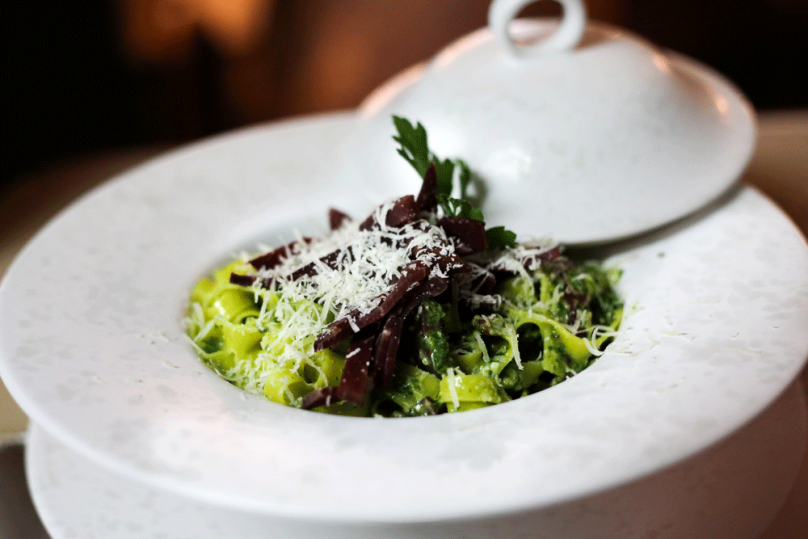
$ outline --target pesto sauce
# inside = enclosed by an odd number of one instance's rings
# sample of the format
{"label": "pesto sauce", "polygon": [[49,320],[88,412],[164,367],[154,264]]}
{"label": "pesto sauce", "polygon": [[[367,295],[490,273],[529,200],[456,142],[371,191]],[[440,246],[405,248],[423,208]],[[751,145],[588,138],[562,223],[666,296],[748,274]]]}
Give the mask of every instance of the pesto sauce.
{"label": "pesto sauce", "polygon": [[[320,412],[344,415],[379,415],[389,417],[407,417],[473,409],[525,396],[553,386],[585,369],[596,360],[590,350],[605,348],[620,322],[624,305],[614,288],[622,273],[589,262],[576,267],[569,263],[541,267],[526,276],[517,276],[498,283],[494,293],[502,297],[502,306],[494,312],[463,318],[457,308],[457,301],[427,299],[414,312],[403,335],[393,386],[374,389],[364,407],[335,403],[317,408]],[[235,383],[228,375],[242,355],[260,353],[260,333],[250,321],[261,308],[262,298],[255,302],[241,291],[227,302],[210,303],[211,313],[225,313],[230,321],[214,328],[211,333],[197,342],[202,359],[220,375]],[[302,370],[297,385],[287,384],[296,400],[315,387],[338,385],[348,344],[347,340],[312,358],[313,363]],[[287,399],[288,391],[273,387],[274,400]],[[596,326],[607,335],[595,337],[592,329]],[[194,327],[199,333],[208,316]],[[230,337],[241,345],[229,344]],[[294,399],[286,404],[296,405]]]}

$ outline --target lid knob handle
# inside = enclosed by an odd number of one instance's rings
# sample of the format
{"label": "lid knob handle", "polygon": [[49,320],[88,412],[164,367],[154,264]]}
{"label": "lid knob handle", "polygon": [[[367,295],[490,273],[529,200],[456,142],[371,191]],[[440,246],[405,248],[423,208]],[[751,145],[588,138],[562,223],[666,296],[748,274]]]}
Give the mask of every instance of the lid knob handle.
{"label": "lid knob handle", "polygon": [[586,22],[586,10],[583,0],[554,0],[562,6],[563,14],[560,24],[553,34],[535,43],[524,45],[515,42],[509,31],[510,22],[516,17],[519,11],[537,0],[493,0],[489,9],[488,20],[488,25],[496,40],[516,57],[521,58],[535,57],[545,53],[568,50],[576,46],[582,37]]}

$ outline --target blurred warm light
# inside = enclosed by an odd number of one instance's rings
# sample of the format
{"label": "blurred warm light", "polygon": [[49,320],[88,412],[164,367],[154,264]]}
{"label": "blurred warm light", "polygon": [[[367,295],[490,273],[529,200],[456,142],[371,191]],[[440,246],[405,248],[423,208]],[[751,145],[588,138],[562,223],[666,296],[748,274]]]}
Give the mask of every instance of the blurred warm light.
{"label": "blurred warm light", "polygon": [[125,41],[128,51],[135,57],[143,61],[160,63],[182,61],[192,53],[197,31],[205,36],[221,54],[234,57],[250,54],[267,34],[275,0],[119,0],[122,8]]}
{"label": "blurred warm light", "polygon": [[715,105],[718,111],[722,114],[726,114],[729,110],[729,103],[725,97],[719,95],[714,98]]}
{"label": "blurred warm light", "polygon": [[667,56],[656,52],[653,56],[653,62],[661,72],[666,73],[671,73],[671,68]]}
{"label": "blurred warm light", "polygon": [[[209,81],[226,101],[221,108],[231,120],[241,124],[279,116],[356,106],[378,84],[414,63],[427,59],[453,39],[484,25],[490,0],[117,0],[121,8],[124,41],[128,52],[137,62],[160,67],[162,74],[176,84],[184,78],[198,82],[212,74],[219,80]],[[622,0],[588,0],[590,12],[594,17],[616,17],[621,10]],[[561,11],[554,1],[536,1],[523,10],[524,16],[540,16]],[[200,38],[214,55],[200,54]]]}
{"label": "blurred warm light", "polygon": [[196,4],[199,8],[200,22],[203,32],[226,54],[233,56],[245,55],[252,52],[267,33],[275,0],[195,0],[185,0]]}

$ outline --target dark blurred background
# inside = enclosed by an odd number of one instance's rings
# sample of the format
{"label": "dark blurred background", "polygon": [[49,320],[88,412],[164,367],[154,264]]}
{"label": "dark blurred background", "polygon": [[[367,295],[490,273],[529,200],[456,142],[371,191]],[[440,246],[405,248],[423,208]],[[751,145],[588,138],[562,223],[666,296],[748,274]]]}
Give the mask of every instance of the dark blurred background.
{"label": "dark blurred background", "polygon": [[[123,149],[166,147],[236,127],[288,116],[355,107],[370,90],[404,67],[428,57],[455,38],[486,23],[488,0],[6,0],[0,3],[0,67],[2,71],[0,188],[3,192],[49,166]],[[716,67],[739,85],[759,110],[808,107],[808,90],[803,82],[808,69],[808,0],[588,0],[590,17],[630,28],[662,46],[678,50]],[[544,1],[526,8],[525,15],[554,15],[561,12],[557,4]]]}

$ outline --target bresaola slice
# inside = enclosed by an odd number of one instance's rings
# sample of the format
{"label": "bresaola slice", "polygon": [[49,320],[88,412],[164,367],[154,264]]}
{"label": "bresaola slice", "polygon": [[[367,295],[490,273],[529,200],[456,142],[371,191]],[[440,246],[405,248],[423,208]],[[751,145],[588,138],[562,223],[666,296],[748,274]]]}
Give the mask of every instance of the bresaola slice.
{"label": "bresaola slice", "polygon": [[555,246],[549,249],[541,251],[533,255],[528,256],[523,260],[523,264],[526,269],[534,269],[539,267],[543,263],[558,259],[561,255],[561,249],[559,246]]}
{"label": "bresaola slice", "polygon": [[311,392],[302,399],[301,404],[301,408],[308,410],[322,406],[328,406],[340,400],[337,396],[337,391],[338,387],[332,386],[317,389]]}
{"label": "bresaola slice", "polygon": [[242,286],[253,286],[258,279],[258,277],[254,275],[243,275],[235,273],[231,273],[229,280],[231,284]]}
{"label": "bresaola slice", "polygon": [[416,200],[416,205],[419,211],[426,212],[435,212],[438,203],[437,198],[437,175],[434,163],[430,163],[424,176],[421,189]]}
{"label": "bresaola slice", "polygon": [[327,387],[318,389],[310,393],[301,401],[301,408],[308,409],[329,405],[333,402],[343,401],[358,405],[362,404],[367,394],[373,387],[373,379],[371,375],[372,353],[375,338],[372,334],[351,344],[346,357],[345,364],[340,382],[337,387]]}
{"label": "bresaola slice", "polygon": [[379,320],[387,314],[406,293],[420,281],[428,276],[430,267],[420,260],[415,260],[401,270],[401,276],[392,286],[390,290],[378,298],[378,306],[366,313],[355,311],[329,325],[323,333],[319,335],[313,346],[315,352],[334,346],[352,334]]}
{"label": "bresaola slice", "polygon": [[335,394],[341,400],[358,405],[362,404],[367,393],[372,389],[373,381],[370,375],[374,337],[371,335],[363,339],[353,342],[349,348],[340,383]]}
{"label": "bresaola slice", "polygon": [[387,387],[393,384],[396,358],[405,319],[419,305],[425,300],[439,295],[448,288],[449,278],[433,276],[408,293],[387,316],[380,332],[352,343],[346,356],[346,361],[339,387],[323,388],[313,391],[303,399],[301,406],[306,409],[329,405],[333,402],[344,401],[360,406],[368,392],[376,385]]}
{"label": "bresaola slice", "polygon": [[440,295],[448,288],[449,278],[435,275],[423,282],[406,296],[387,317],[381,331],[376,340],[374,354],[375,365],[378,379],[381,386],[386,387],[392,385],[395,371],[395,363],[405,320],[411,311],[426,300]]}
{"label": "bresaola slice", "polygon": [[[414,221],[418,215],[419,211],[415,198],[411,195],[407,195],[396,200],[393,205],[387,213],[385,219],[385,225],[389,227],[400,227]],[[379,228],[376,212],[372,212],[362,223],[359,228],[360,231],[367,231]]]}
{"label": "bresaola slice", "polygon": [[306,276],[310,277],[317,274],[321,265],[328,268],[337,269],[339,257],[344,253],[348,257],[352,256],[349,248],[345,250],[335,251],[322,257],[317,262],[312,262],[293,272],[289,277],[289,279],[294,281]]}
{"label": "bresaola slice", "polygon": [[411,195],[407,195],[397,200],[391,209],[387,213],[385,221],[386,225],[390,227],[400,227],[414,221],[418,215],[419,211],[415,198]]}
{"label": "bresaola slice", "polygon": [[488,248],[488,244],[484,222],[469,218],[457,216],[447,216],[440,219],[437,224],[445,230],[447,234],[457,238],[473,250],[484,250]]}
{"label": "bresaola slice", "polygon": [[334,231],[342,227],[346,222],[351,220],[349,216],[343,212],[334,208],[330,208],[328,214],[330,230]]}
{"label": "bresaola slice", "polygon": [[[270,252],[254,258],[248,262],[257,269],[272,269],[278,266],[282,261],[290,256],[293,250],[300,242],[296,240],[286,245],[277,248]],[[307,243],[311,243],[311,238],[307,238],[303,237],[303,242]]]}
{"label": "bresaola slice", "polygon": [[[310,277],[316,275],[319,270],[318,268],[320,264],[330,268],[335,269],[338,258],[341,253],[337,251],[320,258],[317,262],[312,262],[296,270],[289,275],[287,280],[294,281],[306,277]],[[240,275],[233,272],[230,277],[230,283],[245,286],[252,286],[258,281],[258,277],[253,275]],[[271,288],[276,284],[281,284],[278,279],[272,278],[261,279],[261,287],[267,289]],[[350,250],[346,253],[350,257]]]}

